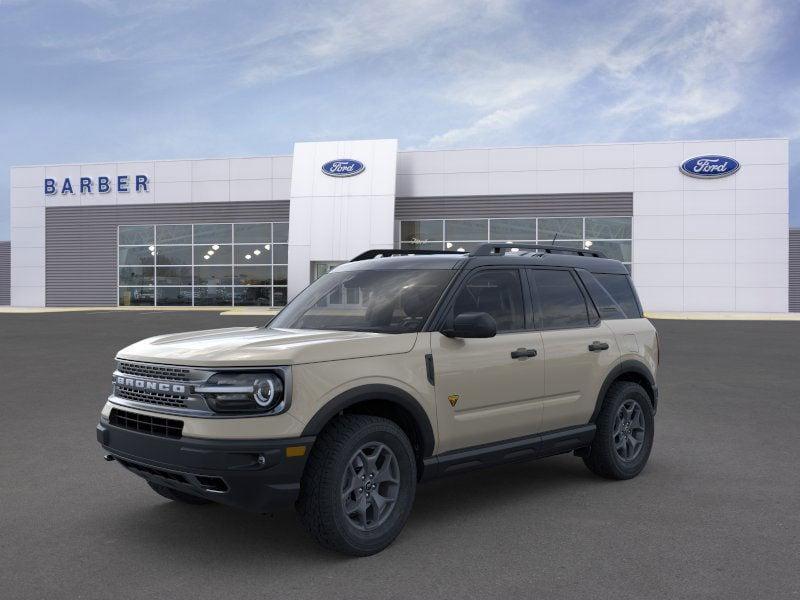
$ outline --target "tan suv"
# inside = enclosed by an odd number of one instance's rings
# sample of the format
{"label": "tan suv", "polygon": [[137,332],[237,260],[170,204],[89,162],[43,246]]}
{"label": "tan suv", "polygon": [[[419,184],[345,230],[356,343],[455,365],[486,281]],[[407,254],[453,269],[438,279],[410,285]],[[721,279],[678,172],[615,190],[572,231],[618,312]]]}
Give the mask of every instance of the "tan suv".
{"label": "tan suv", "polygon": [[372,249],[317,280],[289,304],[267,327],[240,327],[161,336],[135,343],[118,353],[112,393],[103,409],[96,434],[107,456],[143,478],[163,497],[191,504],[217,502],[262,513],[286,502],[295,502],[305,526],[322,545],[355,556],[381,551],[399,534],[410,513],[418,481],[488,465],[573,452],[596,474],[612,479],[631,479],[644,468],[651,450],[658,393],[655,378],[658,354],[656,329],[644,317],[625,265],[596,252],[552,246],[485,244],[469,254]]}

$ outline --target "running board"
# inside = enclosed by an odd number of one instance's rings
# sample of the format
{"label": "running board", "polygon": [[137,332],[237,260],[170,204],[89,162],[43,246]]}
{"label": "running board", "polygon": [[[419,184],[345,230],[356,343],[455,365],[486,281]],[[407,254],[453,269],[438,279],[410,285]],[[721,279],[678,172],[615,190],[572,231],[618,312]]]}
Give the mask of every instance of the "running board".
{"label": "running board", "polygon": [[422,481],[479,468],[512,462],[536,459],[569,452],[588,446],[595,436],[596,426],[591,424],[542,433],[448,452],[424,459],[424,468]]}

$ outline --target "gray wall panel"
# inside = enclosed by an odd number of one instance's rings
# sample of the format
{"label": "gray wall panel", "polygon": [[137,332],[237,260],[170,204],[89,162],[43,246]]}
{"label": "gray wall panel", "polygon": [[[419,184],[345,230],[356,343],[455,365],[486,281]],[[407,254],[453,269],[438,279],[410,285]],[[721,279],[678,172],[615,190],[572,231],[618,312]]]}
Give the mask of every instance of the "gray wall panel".
{"label": "gray wall panel", "polygon": [[6,241],[0,241],[0,306],[6,306],[10,305],[10,242]]}
{"label": "gray wall panel", "polygon": [[428,198],[397,198],[395,205],[395,219],[434,218],[534,217],[545,216],[625,216],[632,215],[632,193],[614,193],[612,194],[579,194],[507,196],[432,197]]}
{"label": "gray wall panel", "polygon": [[117,226],[131,224],[208,223],[223,222],[287,221],[289,217],[289,201],[280,201],[203,203],[186,204],[47,207],[46,215],[46,306],[117,306]]}
{"label": "gray wall panel", "polygon": [[789,292],[789,312],[800,312],[800,228],[789,229]]}

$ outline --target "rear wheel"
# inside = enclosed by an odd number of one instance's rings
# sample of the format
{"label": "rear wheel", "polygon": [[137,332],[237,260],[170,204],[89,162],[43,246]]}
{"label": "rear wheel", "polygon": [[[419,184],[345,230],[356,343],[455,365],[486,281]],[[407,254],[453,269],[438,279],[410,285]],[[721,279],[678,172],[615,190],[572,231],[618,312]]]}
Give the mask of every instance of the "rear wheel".
{"label": "rear wheel", "polygon": [[612,385],[607,394],[596,422],[597,431],[587,456],[583,457],[584,463],[594,473],[603,477],[622,480],[634,477],[644,469],[651,451],[654,434],[654,423],[652,405],[648,394],[641,386],[633,382],[622,381]]}
{"label": "rear wheel", "polygon": [[317,439],[305,469],[297,506],[302,522],[313,537],[323,546],[349,555],[364,556],[379,552],[389,545],[401,531],[410,513],[415,493],[417,476],[414,452],[406,435],[394,422],[383,418],[365,415],[344,415],[331,422]]}
{"label": "rear wheel", "polygon": [[211,503],[211,500],[179,491],[165,486],[148,481],[148,485],[158,494],[170,500],[193,505],[203,505]]}

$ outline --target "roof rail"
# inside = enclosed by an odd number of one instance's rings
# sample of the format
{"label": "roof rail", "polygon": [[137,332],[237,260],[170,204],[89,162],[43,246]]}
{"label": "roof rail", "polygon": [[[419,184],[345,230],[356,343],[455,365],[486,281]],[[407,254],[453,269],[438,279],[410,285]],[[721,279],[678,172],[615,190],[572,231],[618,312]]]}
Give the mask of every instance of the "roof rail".
{"label": "roof rail", "polygon": [[488,256],[494,254],[500,254],[502,250],[509,250],[513,249],[524,250],[537,250],[543,253],[564,254],[574,254],[579,256],[583,256],[599,258],[607,258],[603,252],[586,249],[577,249],[561,246],[518,243],[487,243],[479,246],[469,255],[474,256]]}
{"label": "roof rail", "polygon": [[463,252],[438,250],[404,249],[370,249],[352,258],[350,262],[368,260],[379,257],[385,257],[405,255],[424,255],[453,254],[467,256],[467,253]]}

